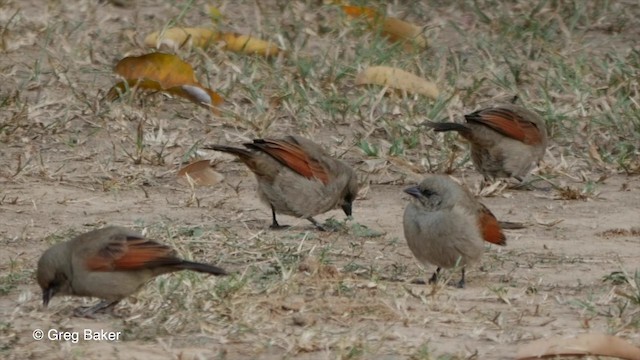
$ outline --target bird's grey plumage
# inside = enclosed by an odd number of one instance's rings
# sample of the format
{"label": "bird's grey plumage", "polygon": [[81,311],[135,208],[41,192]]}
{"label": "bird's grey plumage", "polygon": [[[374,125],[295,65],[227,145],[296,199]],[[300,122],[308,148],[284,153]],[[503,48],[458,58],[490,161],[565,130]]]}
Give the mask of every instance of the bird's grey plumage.
{"label": "bird's grey plumage", "polygon": [[[257,139],[250,143],[244,144],[247,149],[218,145],[206,146],[206,148],[233,154],[246,164],[255,175],[258,183],[257,191],[261,201],[270,206],[273,212],[273,222],[272,227],[280,227],[275,218],[275,212],[309,220],[316,225],[320,227],[313,217],[341,206],[345,213],[350,217],[352,204],[358,192],[357,176],[354,170],[347,164],[327,154],[324,149],[312,141],[300,136],[291,135],[280,139]],[[291,147],[286,150],[293,154],[288,159],[279,158],[271,153],[272,147],[281,145]],[[301,167],[304,172],[314,170],[317,174],[305,176],[299,172]],[[297,164],[300,168],[296,169]]]}
{"label": "bird's grey plumage", "polygon": [[82,234],[70,240],[56,244],[45,251],[38,261],[37,280],[43,292],[43,302],[45,306],[54,295],[69,295],[101,298],[111,305],[139,290],[149,279],[162,274],[182,270],[192,270],[217,275],[225,275],[226,271],[216,266],[192,262],[178,258],[174,250],[166,246],[144,238],[141,234],[123,227],[111,226]]}
{"label": "bird's grey plumage", "polygon": [[[520,179],[524,178],[531,170],[533,166],[543,158],[548,144],[548,137],[544,120],[534,112],[520,106],[507,104],[492,108],[482,109],[465,116],[466,122],[462,124],[442,122],[425,124],[438,132],[447,131],[456,131],[470,142],[472,161],[477,169],[487,178],[501,178],[514,177]],[[487,116],[497,116],[501,115],[506,119],[517,119],[515,127],[506,129],[517,129],[518,134],[525,134],[524,138],[519,139],[508,136],[501,132],[499,126],[490,127],[484,120]]]}
{"label": "bird's grey plumage", "polygon": [[405,189],[406,193],[412,196],[410,203],[406,206],[403,218],[403,230],[408,246],[418,261],[426,265],[431,264],[436,265],[438,269],[432,278],[434,282],[441,268],[449,268],[459,265],[463,267],[462,279],[458,285],[464,286],[464,266],[477,262],[483,254],[485,241],[505,246],[506,242],[498,222],[490,211],[480,203],[464,188],[445,175],[428,175],[419,185]]}

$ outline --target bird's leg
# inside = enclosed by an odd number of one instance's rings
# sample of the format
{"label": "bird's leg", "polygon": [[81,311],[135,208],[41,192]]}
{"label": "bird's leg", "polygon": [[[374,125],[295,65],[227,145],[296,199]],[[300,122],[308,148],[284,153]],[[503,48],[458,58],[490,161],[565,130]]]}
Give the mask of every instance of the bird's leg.
{"label": "bird's leg", "polygon": [[276,214],[275,209],[272,204],[271,208],[272,212],[272,223],[270,227],[270,228],[275,230],[288,228],[290,226],[286,225],[279,225],[276,219]]}
{"label": "bird's leg", "polygon": [[430,284],[436,283],[438,278],[439,272],[440,274],[441,268],[439,267],[438,266],[436,270],[431,277],[428,282]]}
{"label": "bird's leg", "polygon": [[531,191],[536,189],[537,188],[533,186],[532,181],[528,181],[526,176],[525,178],[518,176],[514,176],[515,179],[519,181],[519,183],[513,186],[510,186],[510,188],[516,190],[520,190]]}
{"label": "bird's leg", "polygon": [[461,280],[458,282],[457,287],[460,288],[464,288],[465,286],[465,269],[466,268],[462,267],[462,272],[461,270],[462,275]]}
{"label": "bird's leg", "polygon": [[120,300],[110,301],[103,300],[97,304],[91,307],[80,307],[74,310],[74,316],[80,317],[84,317],[93,319],[95,314],[98,312],[105,312],[105,311],[113,308]]}
{"label": "bird's leg", "polygon": [[481,191],[485,188],[491,185],[492,181],[492,180],[489,176],[485,175],[483,175],[483,179],[480,182],[480,189]]}
{"label": "bird's leg", "polygon": [[322,231],[326,231],[322,224],[318,223],[313,217],[308,217],[307,220],[311,222],[317,229],[317,230]]}

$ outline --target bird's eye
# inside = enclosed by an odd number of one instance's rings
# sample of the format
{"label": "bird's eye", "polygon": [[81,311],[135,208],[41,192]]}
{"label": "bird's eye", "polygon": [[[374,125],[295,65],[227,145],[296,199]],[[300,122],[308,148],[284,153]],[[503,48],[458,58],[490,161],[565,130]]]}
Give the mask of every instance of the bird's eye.
{"label": "bird's eye", "polygon": [[429,189],[423,189],[422,191],[421,189],[421,194],[426,197],[429,197],[435,194],[435,192]]}

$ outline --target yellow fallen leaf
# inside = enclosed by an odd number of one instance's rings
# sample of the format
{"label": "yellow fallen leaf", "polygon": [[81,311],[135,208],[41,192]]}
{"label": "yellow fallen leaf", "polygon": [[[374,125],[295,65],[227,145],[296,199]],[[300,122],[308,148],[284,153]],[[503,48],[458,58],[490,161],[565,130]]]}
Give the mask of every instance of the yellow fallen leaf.
{"label": "yellow fallen leaf", "polygon": [[188,184],[193,183],[194,185],[207,186],[215,185],[224,179],[223,175],[213,170],[213,167],[209,160],[198,160],[181,168],[178,172],[178,177],[185,180]]}
{"label": "yellow fallen leaf", "polygon": [[107,94],[108,99],[115,100],[125,91],[127,87],[140,89],[161,91],[186,98],[198,104],[215,110],[215,106],[224,102],[223,98],[216,92],[203,86],[196,80],[193,68],[188,64],[175,55],[160,53],[152,53],[143,55],[127,57],[119,61],[114,70],[126,80],[113,86]]}
{"label": "yellow fallen leaf", "polygon": [[439,91],[434,83],[403,70],[384,66],[374,66],[364,70],[357,75],[355,81],[355,85],[370,84],[385,86],[413,93],[418,93],[434,99],[438,97]]}
{"label": "yellow fallen leaf", "polygon": [[255,54],[265,56],[274,56],[283,51],[277,47],[274,43],[249,36],[230,32],[220,34],[220,39],[226,43],[225,48],[231,51],[247,54]]}
{"label": "yellow fallen leaf", "polygon": [[588,355],[605,356],[631,360],[640,360],[640,348],[636,347],[622,339],[618,337],[604,334],[583,334],[573,338],[563,338],[555,337],[547,339],[536,340],[521,347],[516,356],[516,360],[525,360],[545,358],[555,358],[559,356],[567,356]]}
{"label": "yellow fallen leaf", "polygon": [[227,50],[245,54],[255,54],[268,57],[277,55],[281,51],[274,43],[246,35],[229,32],[220,33],[212,29],[204,28],[170,28],[162,32],[155,32],[147,36],[144,41],[146,46],[151,47],[160,48],[164,46],[174,50],[178,49],[186,45],[204,48],[217,41],[223,41]]}
{"label": "yellow fallen leaf", "polygon": [[382,27],[382,33],[389,36],[390,40],[398,42],[401,41],[408,41],[408,44],[414,44],[418,47],[423,49],[427,47],[427,41],[422,32],[422,28],[402,20],[392,17],[388,17],[384,19]]}
{"label": "yellow fallen leaf", "polygon": [[161,48],[163,46],[173,49],[178,49],[186,45],[197,47],[205,47],[214,42],[218,39],[218,34],[215,30],[206,28],[182,28],[176,27],[174,28],[170,28],[160,32],[155,32],[147,36],[144,41],[145,45],[149,47]]}
{"label": "yellow fallen leaf", "polygon": [[210,16],[212,20],[212,22],[216,23],[220,21],[223,17],[223,16],[220,10],[216,7],[211,5],[212,6],[208,6],[208,11]]}
{"label": "yellow fallen leaf", "polygon": [[427,40],[422,33],[422,28],[408,22],[392,17],[386,17],[374,9],[369,7],[353,6],[344,5],[342,8],[345,13],[352,17],[365,17],[370,27],[374,29],[380,29],[381,33],[386,36],[392,41],[397,42],[405,41],[408,46],[414,45],[420,48],[427,48]]}

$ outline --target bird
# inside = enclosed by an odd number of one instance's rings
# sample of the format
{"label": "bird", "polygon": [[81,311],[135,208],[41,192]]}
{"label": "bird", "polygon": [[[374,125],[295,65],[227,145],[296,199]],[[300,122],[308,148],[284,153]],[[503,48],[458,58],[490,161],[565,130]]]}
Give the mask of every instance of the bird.
{"label": "bird", "polygon": [[534,112],[514,104],[506,104],[499,106],[481,109],[464,116],[467,123],[439,122],[426,122],[422,124],[432,128],[437,132],[455,131],[470,142],[471,158],[477,170],[483,175],[485,180],[514,177],[521,182],[530,171],[535,163],[539,163],[544,156],[548,141],[547,136],[547,130],[543,119]]}
{"label": "bird", "polygon": [[233,154],[255,174],[258,186],[257,190],[260,200],[269,206],[272,212],[272,229],[281,229],[289,226],[279,224],[276,218],[276,213],[307,219],[319,230],[324,230],[323,226],[315,220],[314,216],[324,213],[340,206],[348,218],[352,216],[353,203],[357,196],[359,187],[357,175],[353,168],[344,162],[328,155],[322,147],[309,139],[295,135],[288,135],[280,138],[255,139],[251,142],[243,144],[245,148],[222,145],[208,145],[203,148]]}
{"label": "bird", "polygon": [[416,186],[407,188],[403,191],[412,197],[411,202],[406,206],[403,218],[403,230],[408,246],[417,260],[424,264],[432,264],[438,266],[429,283],[436,282],[442,268],[451,268],[455,266],[462,266],[462,276],[457,286],[461,288],[465,286],[465,266],[472,264],[480,259],[484,250],[484,242],[505,246],[506,240],[499,223],[491,211],[481,203],[467,190],[447,176],[439,174],[434,174],[426,177]]}
{"label": "bird", "polygon": [[103,300],[93,307],[76,309],[75,315],[91,317],[96,313],[111,309],[122,299],[138,291],[149,280],[159,275],[182,270],[190,270],[219,276],[229,274],[225,270],[217,266],[189,261],[179,258],[174,250],[168,246],[149,239],[130,229],[117,226],[109,226],[81,234],[70,240],[53,245],[43,253],[38,262],[37,271],[37,281],[42,291],[43,306],[46,308],[53,297],[57,295],[67,295],[85,297],[96,297]]}

